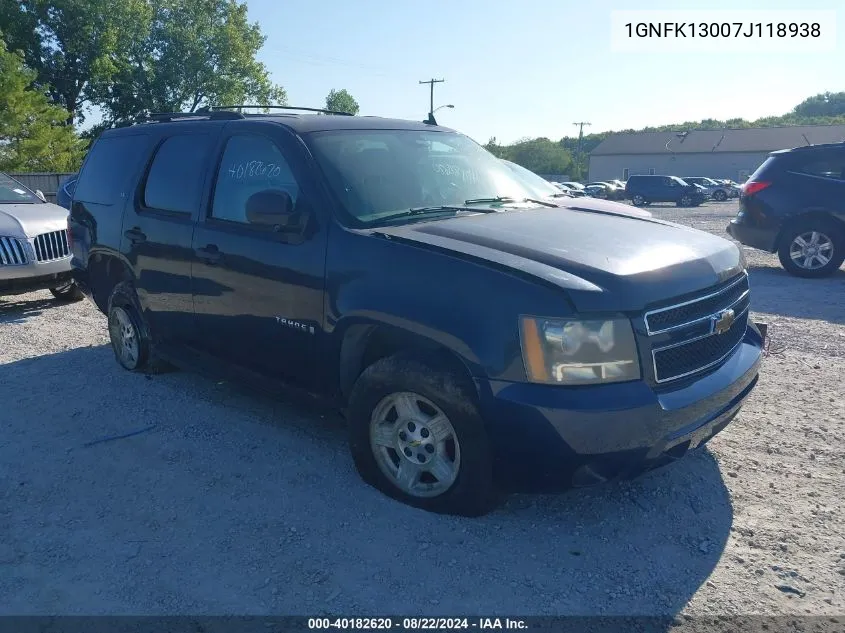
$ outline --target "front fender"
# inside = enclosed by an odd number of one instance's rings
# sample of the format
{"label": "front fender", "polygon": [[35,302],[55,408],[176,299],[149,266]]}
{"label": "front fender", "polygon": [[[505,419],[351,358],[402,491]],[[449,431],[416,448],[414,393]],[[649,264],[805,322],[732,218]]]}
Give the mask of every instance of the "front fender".
{"label": "front fender", "polygon": [[398,329],[431,341],[449,350],[463,362],[473,376],[521,381],[525,378],[520,346],[518,322],[520,314],[567,316],[573,314],[565,292],[533,282],[528,278],[452,254],[413,244],[350,231],[332,231],[329,242],[324,330],[338,352],[345,332],[353,324],[382,325]]}

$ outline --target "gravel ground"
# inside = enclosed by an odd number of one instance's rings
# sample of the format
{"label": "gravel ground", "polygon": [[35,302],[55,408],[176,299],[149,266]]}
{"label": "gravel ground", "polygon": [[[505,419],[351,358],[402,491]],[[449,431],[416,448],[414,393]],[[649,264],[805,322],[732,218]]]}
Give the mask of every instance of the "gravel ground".
{"label": "gravel ground", "polygon": [[[824,281],[802,281],[785,275],[774,256],[749,250],[755,317],[768,322],[774,341],[759,384],[740,417],[705,450],[638,480],[553,496],[513,496],[495,513],[477,520],[430,515],[390,501],[363,484],[354,473],[341,424],[334,417],[258,397],[185,372],[146,377],[120,370],[106,345],[105,318],[86,302],[58,307],[45,291],[0,300],[0,614],[380,614],[685,614],[845,614],[845,398],[841,376],[845,375],[845,270]],[[688,210],[653,206],[654,214],[721,234],[736,205],[729,202]],[[144,430],[133,437],[97,443],[97,439]]]}

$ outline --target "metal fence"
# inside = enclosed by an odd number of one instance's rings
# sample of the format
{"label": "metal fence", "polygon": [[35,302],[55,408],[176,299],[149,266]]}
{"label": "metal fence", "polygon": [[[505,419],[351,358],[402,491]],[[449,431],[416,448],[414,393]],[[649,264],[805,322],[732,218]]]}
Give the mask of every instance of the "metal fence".
{"label": "metal fence", "polygon": [[10,173],[9,175],[14,178],[33,191],[40,190],[44,194],[48,201],[56,203],[56,195],[60,184],[67,177],[74,174],[70,173],[40,172],[42,173]]}

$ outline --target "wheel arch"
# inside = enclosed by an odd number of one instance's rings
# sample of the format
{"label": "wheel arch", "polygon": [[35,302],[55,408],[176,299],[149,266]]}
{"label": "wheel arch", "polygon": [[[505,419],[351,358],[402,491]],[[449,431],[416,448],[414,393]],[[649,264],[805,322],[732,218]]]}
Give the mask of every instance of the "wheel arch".
{"label": "wheel arch", "polygon": [[356,381],[363,371],[377,361],[400,352],[409,352],[419,356],[421,360],[427,360],[440,366],[447,367],[455,371],[457,375],[466,381],[477,398],[477,390],[473,377],[479,374],[479,365],[476,359],[430,337],[399,326],[384,323],[370,322],[356,322],[348,325],[341,334],[338,369],[338,386],[343,402],[347,400]]}
{"label": "wheel arch", "polygon": [[116,254],[108,253],[94,253],[89,259],[88,268],[89,282],[93,299],[96,305],[103,313],[107,313],[109,299],[114,288],[121,282],[130,282],[134,280],[129,264]]}
{"label": "wheel arch", "polygon": [[840,217],[826,209],[816,208],[809,208],[796,215],[790,217],[783,222],[774,243],[774,248],[773,252],[777,252],[783,245],[783,240],[786,239],[788,232],[798,225],[813,220],[819,220],[831,223],[838,228],[841,235],[845,235],[845,219]]}

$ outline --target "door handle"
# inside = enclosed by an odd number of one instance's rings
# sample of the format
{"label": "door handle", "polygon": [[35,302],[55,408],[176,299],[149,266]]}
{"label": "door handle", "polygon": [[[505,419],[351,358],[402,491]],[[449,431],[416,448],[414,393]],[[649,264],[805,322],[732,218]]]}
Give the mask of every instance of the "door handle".
{"label": "door handle", "polygon": [[217,246],[212,244],[210,244],[202,248],[195,249],[196,256],[210,265],[214,265],[219,263],[222,261],[223,255],[219,250]]}
{"label": "door handle", "polygon": [[125,231],[124,236],[128,239],[133,243],[138,243],[146,241],[147,237],[140,229],[134,228],[129,230]]}

